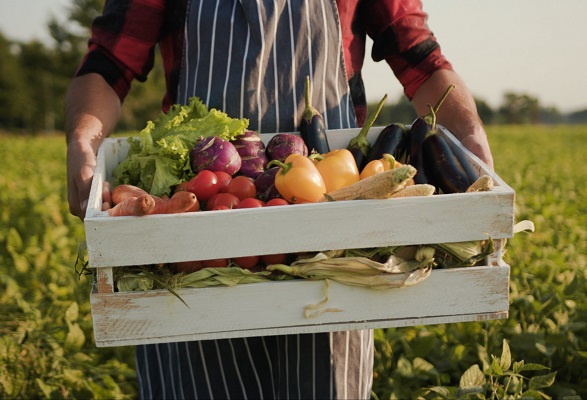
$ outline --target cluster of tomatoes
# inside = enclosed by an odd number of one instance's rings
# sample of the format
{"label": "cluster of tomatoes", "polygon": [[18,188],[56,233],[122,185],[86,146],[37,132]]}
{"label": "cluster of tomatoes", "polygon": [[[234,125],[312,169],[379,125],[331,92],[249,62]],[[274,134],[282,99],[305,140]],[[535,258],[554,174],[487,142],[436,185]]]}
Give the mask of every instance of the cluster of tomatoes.
{"label": "cluster of tomatoes", "polygon": [[274,198],[265,202],[257,198],[257,189],[252,178],[242,175],[232,176],[226,172],[218,171],[202,170],[188,181],[182,183],[176,187],[175,192],[180,191],[187,191],[195,194],[200,204],[200,209],[208,211],[263,207],[268,206],[277,206],[291,204],[282,198]]}
{"label": "cluster of tomatoes", "polygon": [[[232,176],[226,172],[218,171],[202,170],[187,182],[183,182],[175,188],[175,192],[182,191],[187,191],[195,194],[199,202],[199,210],[211,211],[286,205],[291,204],[282,198],[274,198],[265,202],[257,198],[257,189],[253,179],[242,175]],[[271,254],[267,255],[261,255],[237,257],[230,259],[226,258],[194,261],[178,262],[169,265],[175,273],[182,272],[188,273],[197,271],[203,268],[222,268],[234,264],[245,269],[253,269],[261,266],[287,262],[289,255],[285,254]]]}
{"label": "cluster of tomatoes", "polygon": [[176,262],[170,265],[171,270],[176,273],[182,272],[187,273],[195,272],[204,268],[222,268],[227,267],[231,264],[235,264],[241,268],[251,270],[264,268],[263,266],[275,264],[287,264],[291,256],[287,254],[269,254],[267,255],[260,255],[237,257],[230,259],[226,258],[203,260],[196,261]]}

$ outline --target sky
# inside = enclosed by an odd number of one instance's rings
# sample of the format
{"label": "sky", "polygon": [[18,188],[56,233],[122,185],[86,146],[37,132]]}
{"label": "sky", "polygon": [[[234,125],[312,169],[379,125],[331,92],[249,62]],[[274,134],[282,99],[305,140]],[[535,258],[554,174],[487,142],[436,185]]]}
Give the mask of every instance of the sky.
{"label": "sky", "polygon": [[[543,107],[557,107],[562,113],[587,109],[587,4],[586,0],[422,0],[425,12],[429,15],[428,24],[441,46],[442,51],[465,81],[473,94],[495,108],[502,103],[504,93],[508,91],[529,95],[538,99]],[[51,15],[57,16],[64,15],[71,0],[0,0],[0,31],[9,39],[26,41],[32,39],[48,41],[47,23]],[[384,94],[388,94],[388,101],[396,101],[401,95],[402,89],[385,62],[373,63],[368,49],[364,70],[364,76],[368,100],[374,102],[380,101]]]}

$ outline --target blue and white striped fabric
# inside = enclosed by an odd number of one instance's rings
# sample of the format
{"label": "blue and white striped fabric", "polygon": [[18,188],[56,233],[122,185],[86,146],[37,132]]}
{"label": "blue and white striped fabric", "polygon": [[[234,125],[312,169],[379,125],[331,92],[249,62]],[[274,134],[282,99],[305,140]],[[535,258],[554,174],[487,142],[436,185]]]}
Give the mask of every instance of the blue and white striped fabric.
{"label": "blue and white striped fabric", "polygon": [[[234,0],[200,1],[192,0],[188,9],[184,63],[178,90],[180,100],[187,104],[189,97],[198,96],[211,108],[223,110],[231,116],[250,119],[250,129],[264,133],[297,131],[304,107],[304,89],[306,76],[310,76],[313,86],[312,103],[323,115],[328,129],[351,128],[357,126],[345,72],[337,10],[335,1],[297,0]],[[137,347],[137,370],[141,398],[228,399],[363,399],[370,398],[373,362],[373,331],[359,331],[273,336],[144,345]],[[255,305],[250,307],[271,307],[271,304]]]}
{"label": "blue and white striped fabric", "polygon": [[358,331],[245,338],[147,345],[137,346],[137,368],[141,398],[150,399],[319,399],[369,399],[371,390],[373,361],[373,338],[371,330]]}
{"label": "blue and white striped fabric", "polygon": [[304,88],[306,76],[310,76],[313,86],[312,103],[323,115],[329,129],[356,127],[356,119],[350,96],[344,62],[337,10],[334,1],[277,0],[273,1],[236,0],[216,1],[191,1],[185,33],[187,39],[178,95],[178,100],[187,103],[189,97],[196,96],[203,100],[209,107],[222,110],[234,117],[246,117],[250,119],[250,128],[261,133],[296,131],[304,108]]}

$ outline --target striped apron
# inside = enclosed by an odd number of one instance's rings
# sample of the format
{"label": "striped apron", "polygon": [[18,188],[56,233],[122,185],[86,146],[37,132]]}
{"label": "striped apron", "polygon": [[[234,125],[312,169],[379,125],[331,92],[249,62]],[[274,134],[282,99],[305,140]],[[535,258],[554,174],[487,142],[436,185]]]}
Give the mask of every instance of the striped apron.
{"label": "striped apron", "polygon": [[[249,128],[262,133],[297,131],[304,107],[304,88],[306,76],[310,76],[313,88],[312,103],[323,115],[328,129],[349,128],[357,126],[345,71],[336,1],[300,0],[191,0],[188,5],[185,32],[185,50],[177,101],[186,104],[191,96],[197,96],[211,108],[222,110],[231,116],[250,119]],[[368,330],[325,333],[286,335],[145,345],[137,346],[137,372],[140,398],[235,399],[361,399],[370,398],[373,366],[373,332]]]}

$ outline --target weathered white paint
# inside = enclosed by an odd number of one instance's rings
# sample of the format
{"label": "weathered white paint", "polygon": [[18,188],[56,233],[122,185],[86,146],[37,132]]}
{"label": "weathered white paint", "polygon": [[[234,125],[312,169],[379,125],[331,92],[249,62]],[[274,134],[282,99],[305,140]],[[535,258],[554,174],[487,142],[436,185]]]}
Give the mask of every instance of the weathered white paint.
{"label": "weathered white paint", "polygon": [[233,287],[215,287],[196,289],[181,289],[177,291],[188,307],[167,290],[115,293],[91,293],[91,300],[95,339],[98,346],[115,346],[148,343],[306,332],[320,332],[362,328],[393,327],[507,318],[509,303],[509,266],[504,265],[497,267],[475,267],[455,269],[434,270],[427,279],[413,286],[382,290],[367,289],[330,282],[327,303],[322,307],[342,310],[338,312],[326,312],[314,318],[305,318],[304,311],[305,306],[317,304],[324,298],[324,281],[297,280],[237,285]]}
{"label": "weathered white paint", "polygon": [[[101,209],[101,183],[111,178],[111,171],[120,162],[127,150],[125,139],[107,140],[101,148],[85,226],[89,263],[91,267],[107,267],[208,259],[288,252],[310,251],[395,245],[419,244],[507,238],[513,236],[514,202],[514,191],[475,157],[480,169],[493,176],[497,186],[490,192],[468,193],[382,200],[367,200],[296,205],[292,206],[148,216],[144,217],[108,217]],[[354,129],[329,132],[333,148],[345,145],[359,130]],[[371,133],[374,137],[381,128],[373,128]]]}
{"label": "weathered white paint", "polygon": [[[337,202],[254,209],[111,218],[101,211],[101,188],[105,181],[112,181],[111,170],[125,158],[128,148],[126,139],[106,139],[100,150],[85,222],[86,238],[90,266],[96,269],[96,281],[91,300],[95,339],[98,346],[114,346],[186,340],[332,331],[350,329],[394,327],[507,318],[509,303],[509,266],[502,261],[504,240],[513,236],[515,192],[498,176],[465,148],[467,154],[475,163],[479,171],[493,177],[496,186],[492,192],[454,194],[423,197]],[[119,266],[148,264],[276,253],[483,240],[492,237],[496,245],[494,253],[488,257],[487,266],[433,271],[427,279],[415,286],[381,291],[331,283],[327,307],[341,309],[310,319],[304,317],[303,310],[307,305],[319,303],[323,297],[323,281],[285,281],[200,289],[180,289],[179,294],[189,307],[165,290],[125,293],[114,292],[114,269]],[[344,148],[359,129],[328,131],[331,148]],[[373,142],[383,127],[373,127],[368,138]],[[462,146],[451,134],[440,127],[454,146]],[[266,143],[272,135],[261,135]]]}

